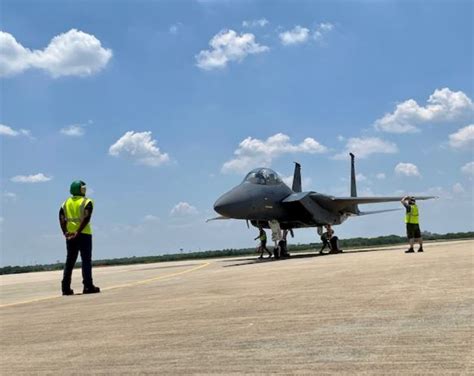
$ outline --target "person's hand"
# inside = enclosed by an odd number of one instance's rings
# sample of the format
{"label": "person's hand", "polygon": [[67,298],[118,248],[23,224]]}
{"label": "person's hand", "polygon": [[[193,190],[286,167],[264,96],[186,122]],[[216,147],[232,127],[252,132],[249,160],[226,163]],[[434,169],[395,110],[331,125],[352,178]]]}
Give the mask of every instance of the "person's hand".
{"label": "person's hand", "polygon": [[76,238],[77,234],[77,232],[72,232],[74,233],[68,233],[66,234],[66,238],[67,240],[71,240],[75,238]]}

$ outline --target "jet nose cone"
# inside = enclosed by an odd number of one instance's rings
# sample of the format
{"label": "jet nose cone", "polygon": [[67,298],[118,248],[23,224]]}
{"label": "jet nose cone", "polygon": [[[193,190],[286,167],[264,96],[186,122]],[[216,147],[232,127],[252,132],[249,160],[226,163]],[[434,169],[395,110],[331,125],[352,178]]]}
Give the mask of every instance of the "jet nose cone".
{"label": "jet nose cone", "polygon": [[239,219],[243,219],[247,218],[248,214],[248,208],[251,207],[250,202],[251,196],[249,196],[248,192],[240,186],[237,186],[223,195],[215,202],[214,206],[214,210],[221,215],[230,218]]}
{"label": "jet nose cone", "polygon": [[219,198],[215,203],[214,206],[214,210],[221,215],[228,217],[231,217],[229,208],[230,209],[231,209],[233,205],[233,201],[230,196],[229,194],[225,194]]}

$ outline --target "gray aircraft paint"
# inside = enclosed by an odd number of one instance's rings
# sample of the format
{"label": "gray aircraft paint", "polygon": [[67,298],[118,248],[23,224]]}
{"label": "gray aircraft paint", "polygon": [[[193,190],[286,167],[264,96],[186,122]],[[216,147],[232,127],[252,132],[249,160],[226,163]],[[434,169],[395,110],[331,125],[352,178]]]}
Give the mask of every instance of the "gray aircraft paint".
{"label": "gray aircraft paint", "polygon": [[[268,221],[275,220],[279,222],[282,229],[287,229],[322,226],[327,224],[336,225],[343,223],[349,217],[380,213],[399,209],[394,209],[360,212],[358,205],[365,204],[400,201],[403,197],[357,197],[354,155],[350,152],[351,162],[351,197],[336,197],[312,191],[301,192],[301,168],[299,163],[295,163],[292,190],[284,183],[275,171],[267,168],[259,168],[249,172],[243,182],[221,196],[214,204],[214,210],[222,216],[212,219],[238,219],[250,221],[256,227],[260,226],[268,228]],[[437,197],[431,196],[414,196],[418,200],[425,200]],[[264,176],[271,177],[265,181]]]}

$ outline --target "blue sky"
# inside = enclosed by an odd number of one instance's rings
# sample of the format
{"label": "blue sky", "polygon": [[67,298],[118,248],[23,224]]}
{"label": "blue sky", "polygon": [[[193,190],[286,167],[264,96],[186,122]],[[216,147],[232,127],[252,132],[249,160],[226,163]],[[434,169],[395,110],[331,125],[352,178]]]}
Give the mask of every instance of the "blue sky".
{"label": "blue sky", "polygon": [[[94,201],[94,258],[160,254],[169,252],[253,246],[254,232],[238,221],[205,224],[205,219],[214,216],[212,205],[219,195],[241,181],[247,169],[268,164],[286,177],[291,176],[294,159],[303,165],[304,189],[339,195],[348,195],[349,160],[345,157],[349,149],[356,153],[360,195],[398,195],[408,192],[440,195],[440,200],[421,203],[422,229],[438,233],[473,230],[473,95],[473,4],[469,1],[379,1],[293,1],[182,1],[178,2],[14,1],[2,1],[0,57],[1,94],[0,133],[2,163],[0,189],[2,195],[0,219],[1,265],[53,262],[64,259],[64,242],[57,223],[57,213],[73,179],[85,180]],[[336,230],[341,237],[373,236],[404,232],[402,211],[348,220]],[[316,241],[315,229],[296,231],[295,243]]]}

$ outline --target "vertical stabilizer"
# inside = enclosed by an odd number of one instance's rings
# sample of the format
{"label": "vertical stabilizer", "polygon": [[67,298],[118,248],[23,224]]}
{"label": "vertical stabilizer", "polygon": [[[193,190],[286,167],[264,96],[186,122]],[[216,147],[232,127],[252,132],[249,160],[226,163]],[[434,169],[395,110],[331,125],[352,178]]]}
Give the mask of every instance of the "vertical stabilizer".
{"label": "vertical stabilizer", "polygon": [[301,166],[299,163],[295,162],[295,166],[293,179],[292,190],[295,192],[302,192],[301,175]]}
{"label": "vertical stabilizer", "polygon": [[351,184],[350,191],[351,197],[357,197],[356,179],[355,172],[355,157],[353,153],[349,153],[351,158]]}
{"label": "vertical stabilizer", "polygon": [[[350,193],[351,197],[357,197],[356,177],[355,172],[355,157],[353,153],[349,153],[351,160],[351,180]],[[358,207],[356,203],[351,209],[352,212],[356,214],[360,213],[360,212]]]}

